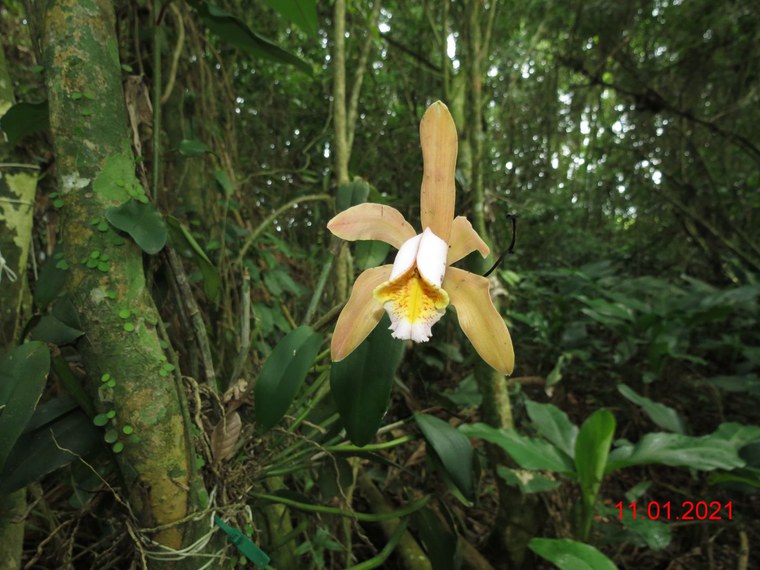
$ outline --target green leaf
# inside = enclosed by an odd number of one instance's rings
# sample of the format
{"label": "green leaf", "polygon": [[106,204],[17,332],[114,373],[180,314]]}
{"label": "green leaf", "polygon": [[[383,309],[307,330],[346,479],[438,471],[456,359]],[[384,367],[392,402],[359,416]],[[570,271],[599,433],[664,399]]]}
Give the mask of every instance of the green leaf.
{"label": "green leaf", "polygon": [[385,316],[364,342],[347,357],[343,361],[332,363],[330,380],[332,397],[335,401],[344,427],[350,440],[359,446],[365,445],[373,439],[388,406],[394,375],[403,354],[403,342],[392,338],[387,329],[387,318]]}
{"label": "green leaf", "polygon": [[362,270],[377,266],[383,263],[390,248],[390,244],[376,240],[364,240],[358,242],[355,247],[355,253],[354,255],[357,267]]}
{"label": "green leaf", "polygon": [[67,344],[72,342],[84,334],[84,331],[74,328],[63,322],[51,314],[42,316],[30,332],[30,339],[38,341],[42,341],[54,344],[61,345]]}
{"label": "green leaf", "polygon": [[580,537],[586,539],[590,531],[595,504],[604,473],[615,429],[615,419],[613,414],[607,410],[602,409],[596,411],[582,424],[576,441],[575,452],[575,463],[582,496],[582,501]]}
{"label": "green leaf", "polygon": [[521,493],[527,494],[550,491],[556,488],[560,485],[560,481],[546,477],[533,471],[511,469],[499,464],[497,467],[497,474],[510,485],[519,488]]}
{"label": "green leaf", "polygon": [[532,538],[528,545],[533,552],[556,565],[561,570],[617,570],[616,565],[602,553],[590,545],[568,539],[556,539]]}
{"label": "green leaf", "polygon": [[216,169],[213,173],[214,177],[228,199],[232,195],[234,191],[234,185],[232,181],[228,175],[225,171],[220,169]]}
{"label": "green leaf", "polygon": [[16,348],[0,358],[0,435],[0,471],[1,471],[14,445],[32,416],[45,385],[50,365],[50,354],[46,345],[38,341],[31,341]]}
{"label": "green leaf", "polygon": [[[46,260],[40,271],[38,280],[36,282],[34,292],[34,303],[39,308],[44,308],[59,295],[64,291],[64,287],[67,277],[67,272],[56,265],[59,260],[55,255]],[[57,253],[60,248],[56,248]]]}
{"label": "green leaf", "polygon": [[433,570],[458,570],[462,564],[462,556],[456,528],[449,514],[445,509],[445,505],[441,505],[442,514],[449,515],[446,520],[449,524],[445,524],[432,508],[424,507],[415,512],[412,516],[414,527],[428,554]]}
{"label": "green leaf", "polygon": [[147,253],[152,255],[158,253],[164,247],[167,237],[167,230],[163,219],[155,206],[151,203],[144,204],[131,199],[120,206],[108,208],[106,212],[106,218],[114,227],[129,234],[136,243]]}
{"label": "green leaf", "polygon": [[667,406],[640,395],[625,384],[619,384],[617,387],[619,392],[630,401],[642,407],[653,422],[658,426],[666,430],[677,433],[682,434],[686,433],[685,425],[683,420],[676,410]]}
{"label": "green leaf", "polygon": [[431,415],[417,413],[414,417],[426,440],[440,460],[444,469],[453,482],[467,500],[474,501],[475,497],[475,488],[473,474],[473,458],[474,452],[468,437],[445,421]]}
{"label": "green leaf", "polygon": [[35,132],[49,129],[49,115],[48,100],[36,103],[22,102],[12,106],[6,112],[0,119],[0,129],[5,132],[7,137],[9,146],[12,147],[22,138]]}
{"label": "green leaf", "polygon": [[574,458],[576,440],[578,433],[578,428],[572,423],[564,412],[552,404],[542,404],[530,400],[526,400],[526,408],[528,415],[535,426],[540,435],[547,439],[570,457]]}
{"label": "green leaf", "polygon": [[723,423],[714,433],[699,437],[693,437],[670,433],[651,433],[644,436],[635,444],[626,441],[610,454],[606,470],[608,473],[627,466],[658,463],[678,467],[685,467],[709,471],[716,469],[729,470],[746,466],[745,462],[739,455],[739,450],[747,444],[760,440],[760,427],[743,425],[735,423]]}
{"label": "green leaf", "polygon": [[[18,441],[0,474],[0,495],[12,492],[42,478],[49,473],[81,457],[88,457],[101,448],[102,431],[93,426],[87,415],[81,409],[77,408],[62,415],[57,415],[48,422],[41,425],[36,429],[25,433]],[[38,414],[47,415],[48,406],[58,406],[57,402],[51,401],[40,405],[30,423],[34,422]]]}
{"label": "green leaf", "polygon": [[525,437],[510,429],[498,429],[482,423],[464,424],[458,428],[469,437],[482,439],[500,446],[524,469],[537,470],[549,470],[564,473],[572,473],[574,468],[570,459],[556,447],[543,439]]}
{"label": "green leaf", "polygon": [[336,200],[336,210],[339,212],[359,204],[366,202],[368,198],[370,189],[369,185],[366,181],[360,180],[340,185],[337,191]]}
{"label": "green leaf", "polygon": [[271,429],[284,415],[304,381],[309,370],[313,364],[322,343],[322,336],[307,326],[301,326],[288,334],[277,344],[263,365],[255,386],[255,407],[257,424],[264,431]]}
{"label": "green leaf", "polygon": [[285,18],[294,23],[306,33],[314,36],[317,32],[317,13],[315,0],[265,0],[267,4]]}
{"label": "green leaf", "polygon": [[208,153],[213,153],[210,147],[201,141],[193,139],[183,139],[178,145],[178,150],[181,155],[189,157],[196,157]]}
{"label": "green leaf", "polygon": [[209,30],[222,40],[255,57],[261,57],[269,60],[294,66],[308,74],[312,75],[312,68],[308,63],[254,32],[241,20],[220,8],[212,4],[198,0],[193,0],[189,3],[195,8]]}

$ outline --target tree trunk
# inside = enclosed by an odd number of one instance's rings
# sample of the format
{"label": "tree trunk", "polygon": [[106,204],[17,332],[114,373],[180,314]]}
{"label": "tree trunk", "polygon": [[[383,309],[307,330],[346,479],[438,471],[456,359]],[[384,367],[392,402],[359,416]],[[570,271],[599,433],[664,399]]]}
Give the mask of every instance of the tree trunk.
{"label": "tree trunk", "polygon": [[[122,437],[123,453],[114,448],[136,525],[145,530],[154,541],[177,550],[192,542],[193,532],[183,520],[193,509],[203,491],[194,469],[194,456],[183,411],[184,396],[177,377],[167,373],[166,359],[156,327],[160,317],[146,286],[141,249],[128,238],[125,244],[105,221],[105,209],[126,203],[130,198],[128,191],[144,192],[137,179],[122,88],[113,6],[108,0],[83,3],[71,0],[46,1],[44,10],[29,8],[31,23],[42,22],[36,34],[41,40],[47,82],[51,125],[61,199],[63,255],[70,266],[66,290],[76,309],[85,335],[78,344],[88,375],[88,386],[100,413],[114,410],[117,431],[129,426],[134,434]],[[107,373],[117,382],[113,390],[104,390],[99,379]],[[89,268],[81,261],[96,257],[102,261],[94,268]]]}

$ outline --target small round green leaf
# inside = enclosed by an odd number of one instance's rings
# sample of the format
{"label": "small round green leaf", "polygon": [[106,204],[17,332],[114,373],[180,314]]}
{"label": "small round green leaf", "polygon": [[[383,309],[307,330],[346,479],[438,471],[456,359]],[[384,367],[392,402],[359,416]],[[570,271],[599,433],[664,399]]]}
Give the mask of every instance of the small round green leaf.
{"label": "small round green leaf", "polygon": [[107,415],[105,414],[97,414],[93,419],[94,426],[95,425],[101,427],[106,425],[108,423],[109,419]]}
{"label": "small round green leaf", "polygon": [[110,444],[116,442],[118,439],[118,432],[114,429],[110,429],[106,430],[104,437],[105,442]]}

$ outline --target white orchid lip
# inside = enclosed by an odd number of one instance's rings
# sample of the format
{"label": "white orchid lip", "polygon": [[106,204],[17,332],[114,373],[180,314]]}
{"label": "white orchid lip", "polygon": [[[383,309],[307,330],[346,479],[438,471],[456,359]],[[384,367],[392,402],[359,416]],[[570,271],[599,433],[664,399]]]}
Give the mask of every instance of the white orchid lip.
{"label": "white orchid lip", "polygon": [[391,320],[392,336],[399,339],[426,342],[432,335],[431,328],[442,317],[449,302],[448,294],[441,287],[445,275],[448,244],[432,232],[429,227],[423,233],[407,240],[400,248],[393,265],[389,279],[374,289],[373,295],[376,300],[382,303]]}

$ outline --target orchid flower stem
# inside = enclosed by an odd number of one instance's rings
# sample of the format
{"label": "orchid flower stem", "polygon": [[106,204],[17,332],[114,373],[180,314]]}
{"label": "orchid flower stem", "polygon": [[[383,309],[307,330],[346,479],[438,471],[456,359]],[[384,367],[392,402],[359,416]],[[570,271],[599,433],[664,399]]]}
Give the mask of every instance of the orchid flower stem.
{"label": "orchid flower stem", "polygon": [[249,493],[249,495],[256,498],[281,504],[309,512],[313,512],[336,515],[355,519],[360,521],[369,522],[378,522],[388,520],[397,519],[411,514],[426,505],[433,496],[427,495],[415,501],[409,503],[404,507],[391,512],[374,514],[363,513],[343,510],[338,508],[304,503],[283,497],[254,492]]}
{"label": "orchid flower stem", "polygon": [[303,324],[308,325],[312,320],[316,311],[334,261],[334,256],[330,255],[323,265],[320,275],[303,321]]}
{"label": "orchid flower stem", "polygon": [[506,217],[512,221],[512,237],[511,242],[508,248],[504,251],[501,254],[493,265],[488,271],[483,274],[484,277],[488,277],[499,265],[502,262],[506,255],[514,253],[514,248],[516,240],[516,226],[517,218],[516,214],[508,214]]}

